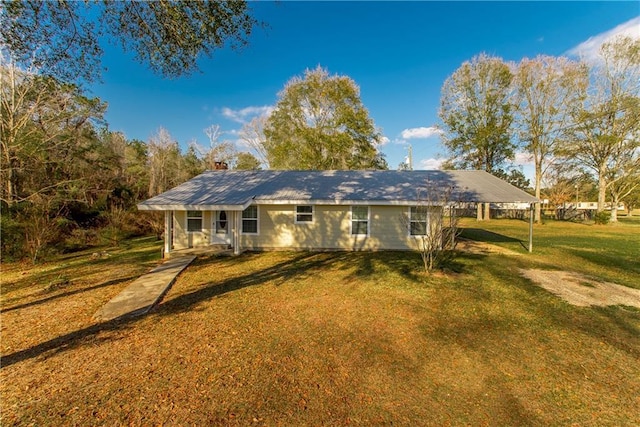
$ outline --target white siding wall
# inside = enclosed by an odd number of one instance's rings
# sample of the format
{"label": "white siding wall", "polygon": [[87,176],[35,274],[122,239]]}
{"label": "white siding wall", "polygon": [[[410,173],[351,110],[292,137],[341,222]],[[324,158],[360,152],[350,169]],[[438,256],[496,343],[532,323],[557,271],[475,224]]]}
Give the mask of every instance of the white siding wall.
{"label": "white siding wall", "polygon": [[[407,226],[402,218],[407,216],[408,206],[369,206],[369,235],[351,235],[351,206],[318,205],[314,206],[313,223],[295,223],[295,205],[259,205],[258,210],[258,235],[242,234],[240,238],[242,249],[308,249],[363,250],[415,250],[414,238],[409,236]],[[203,228],[201,232],[187,232],[187,218],[186,211],[174,211],[174,250],[211,245],[211,235],[213,231],[213,212],[207,211],[203,212]]]}
{"label": "white siding wall", "polygon": [[209,245],[211,241],[212,225],[212,212],[206,211],[203,212],[202,223],[202,231],[198,232],[187,232],[187,211],[174,211],[174,249],[181,249],[205,246]]}
{"label": "white siding wall", "polygon": [[284,248],[299,249],[334,249],[351,250],[416,249],[408,234],[408,230],[402,219],[407,213],[407,207],[395,206],[369,206],[369,235],[351,235],[351,206],[314,206],[314,223],[295,224],[295,206],[279,205],[259,205],[259,235],[242,235],[242,249],[267,249]]}

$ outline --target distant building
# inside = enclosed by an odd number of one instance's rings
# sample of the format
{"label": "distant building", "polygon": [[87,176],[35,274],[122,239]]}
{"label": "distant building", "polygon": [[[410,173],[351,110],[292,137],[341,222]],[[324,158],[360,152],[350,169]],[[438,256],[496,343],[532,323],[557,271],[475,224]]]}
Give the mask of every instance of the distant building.
{"label": "distant building", "polygon": [[[562,209],[572,209],[586,211],[593,211],[597,210],[598,204],[597,202],[583,202],[573,203],[566,202],[557,208]],[[619,202],[617,208],[618,211],[625,211],[625,207],[624,202]],[[612,205],[609,201],[604,204],[604,210],[611,210]]]}

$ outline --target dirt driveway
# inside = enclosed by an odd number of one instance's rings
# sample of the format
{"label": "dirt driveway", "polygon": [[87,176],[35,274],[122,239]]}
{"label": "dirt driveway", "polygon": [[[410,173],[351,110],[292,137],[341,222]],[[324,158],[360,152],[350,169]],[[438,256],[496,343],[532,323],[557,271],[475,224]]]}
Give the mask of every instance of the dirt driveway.
{"label": "dirt driveway", "polygon": [[640,308],[640,289],[635,289],[608,282],[601,282],[574,272],[533,269],[521,269],[520,274],[552,293],[562,298],[571,304],[578,306],[600,306],[619,305],[632,306]]}

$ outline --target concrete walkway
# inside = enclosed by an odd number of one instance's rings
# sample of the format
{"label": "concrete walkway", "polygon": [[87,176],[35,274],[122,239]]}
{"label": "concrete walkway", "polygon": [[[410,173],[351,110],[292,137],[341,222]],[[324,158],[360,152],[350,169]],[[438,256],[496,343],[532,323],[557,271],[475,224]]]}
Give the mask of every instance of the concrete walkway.
{"label": "concrete walkway", "polygon": [[93,315],[93,319],[100,321],[107,321],[125,316],[133,316],[142,315],[148,313],[154,305],[159,302],[180,273],[195,259],[195,256],[179,256],[168,260],[154,269],[138,278],[119,294],[112,299]]}

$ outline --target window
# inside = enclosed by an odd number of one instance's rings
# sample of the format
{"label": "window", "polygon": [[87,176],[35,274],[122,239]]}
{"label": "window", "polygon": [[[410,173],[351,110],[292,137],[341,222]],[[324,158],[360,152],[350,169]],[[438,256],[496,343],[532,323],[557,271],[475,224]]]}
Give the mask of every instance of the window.
{"label": "window", "polygon": [[228,223],[227,219],[227,215],[225,211],[217,211],[216,214],[215,229],[215,233],[218,234],[227,234],[228,232],[227,225]]}
{"label": "window", "polygon": [[187,211],[187,232],[202,232],[202,211]]}
{"label": "window", "polygon": [[369,206],[352,206],[351,211],[351,235],[368,235],[369,211]]}
{"label": "window", "polygon": [[247,234],[258,234],[258,210],[257,206],[248,206],[242,213],[242,233]]}
{"label": "window", "polygon": [[410,207],[410,235],[417,235],[422,236],[427,234],[427,228],[428,212],[427,207],[421,206],[417,207]]}
{"label": "window", "polygon": [[296,206],[296,210],[295,223],[313,223],[313,217],[314,211],[313,206],[309,205],[300,205]]}

